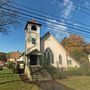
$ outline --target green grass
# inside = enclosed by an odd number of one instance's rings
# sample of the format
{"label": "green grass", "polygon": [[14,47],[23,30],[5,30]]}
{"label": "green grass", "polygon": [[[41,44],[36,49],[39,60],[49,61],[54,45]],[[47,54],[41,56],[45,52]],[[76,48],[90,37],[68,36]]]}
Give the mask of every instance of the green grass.
{"label": "green grass", "polygon": [[57,81],[60,83],[68,87],[73,89],[74,90],[90,90],[90,76],[74,76],[72,77],[67,78],[69,79],[64,79]]}
{"label": "green grass", "polygon": [[0,90],[38,90],[39,89],[36,85],[23,82],[22,80],[21,82],[21,79],[18,74],[13,74],[12,70],[8,69],[4,69],[6,70],[1,70],[0,73]]}
{"label": "green grass", "polygon": [[[18,74],[13,74],[13,71],[9,69],[3,69],[5,70],[1,70],[0,73],[0,90],[40,90],[40,89],[41,88],[41,90],[49,90],[53,90],[51,89],[53,88],[49,89],[49,87],[51,84],[51,82],[45,83],[46,82],[42,83],[39,84],[43,87],[41,87],[39,88],[36,84],[31,84],[27,82],[23,82]],[[57,81],[58,83],[59,81],[60,87],[57,85],[54,83],[54,88],[56,86],[57,87],[58,86],[59,88],[59,89],[55,89],[55,90],[59,90],[61,89],[60,88],[64,88],[60,90],[89,90],[90,90],[90,77],[88,76],[72,76],[74,77],[70,77],[66,79],[62,79]],[[48,89],[45,89],[46,88]]]}
{"label": "green grass", "polygon": [[[63,87],[65,86],[60,84],[59,86],[59,84],[57,85],[58,84],[54,82],[54,85],[51,81],[49,82],[50,81],[45,82],[41,82],[39,83],[38,81],[38,85],[36,85],[36,81],[34,84],[26,83],[22,81],[21,80],[20,76],[16,74],[13,74],[12,70],[8,69],[5,70],[5,69],[1,71],[0,72],[0,90],[52,90],[53,86],[55,89],[56,90],[60,90],[60,88],[64,88],[64,90],[73,90],[71,89],[66,88],[68,87]],[[17,81],[18,80],[20,81]]]}

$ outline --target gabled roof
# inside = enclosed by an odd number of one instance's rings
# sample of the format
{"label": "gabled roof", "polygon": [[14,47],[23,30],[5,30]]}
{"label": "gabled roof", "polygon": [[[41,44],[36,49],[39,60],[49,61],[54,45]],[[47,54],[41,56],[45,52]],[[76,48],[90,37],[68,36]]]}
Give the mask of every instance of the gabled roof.
{"label": "gabled roof", "polygon": [[24,52],[20,54],[19,57],[19,58],[23,56],[24,54],[25,56],[25,52]]}
{"label": "gabled roof", "polygon": [[41,55],[41,52],[37,49],[34,50],[26,54],[27,55],[32,54],[36,54],[37,56],[37,54],[40,55]]}
{"label": "gabled roof", "polygon": [[48,32],[40,39],[43,40],[46,36],[48,39],[48,36],[52,36],[56,42],[60,45],[67,54],[68,55],[76,62],[80,65],[80,63],[74,58],[69,54],[63,46],[63,45],[59,43],[53,35],[49,32]]}
{"label": "gabled roof", "polygon": [[64,51],[68,53],[65,49],[57,40],[50,32],[47,32],[41,39],[41,40],[45,38],[45,37],[52,36],[55,41],[62,47]]}
{"label": "gabled roof", "polygon": [[13,59],[18,59],[21,54],[20,52],[11,52],[10,54],[10,58]]}
{"label": "gabled roof", "polygon": [[62,47],[65,52],[67,52],[65,49],[57,40],[50,32],[48,32],[40,39],[42,40],[46,38],[46,37],[49,38],[47,37],[52,36],[55,41]]}
{"label": "gabled roof", "polygon": [[42,35],[41,40],[48,36],[52,35],[50,34],[52,33],[48,32],[43,36]]}

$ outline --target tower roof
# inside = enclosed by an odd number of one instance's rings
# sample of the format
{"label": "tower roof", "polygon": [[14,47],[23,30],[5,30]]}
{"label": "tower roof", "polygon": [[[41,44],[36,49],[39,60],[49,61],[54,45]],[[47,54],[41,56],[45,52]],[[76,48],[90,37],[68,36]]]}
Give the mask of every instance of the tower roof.
{"label": "tower roof", "polygon": [[28,24],[34,24],[40,26],[42,25],[40,24],[34,19],[30,20],[32,21],[27,21],[25,28],[26,29]]}

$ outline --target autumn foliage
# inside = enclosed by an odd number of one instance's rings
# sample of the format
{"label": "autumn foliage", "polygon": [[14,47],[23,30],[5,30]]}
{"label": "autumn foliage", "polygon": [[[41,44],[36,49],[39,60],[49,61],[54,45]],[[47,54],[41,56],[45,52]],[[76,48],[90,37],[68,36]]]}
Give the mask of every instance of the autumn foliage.
{"label": "autumn foliage", "polygon": [[67,38],[64,38],[62,42],[61,43],[65,48],[71,55],[73,57],[78,61],[81,63],[86,62],[88,62],[88,55],[90,52],[90,44],[87,44],[82,37],[81,37],[77,35],[71,35]]}

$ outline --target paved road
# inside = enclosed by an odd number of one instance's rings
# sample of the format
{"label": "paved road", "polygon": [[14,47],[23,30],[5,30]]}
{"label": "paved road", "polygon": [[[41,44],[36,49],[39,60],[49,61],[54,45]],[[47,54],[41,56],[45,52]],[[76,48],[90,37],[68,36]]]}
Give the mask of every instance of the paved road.
{"label": "paved road", "polygon": [[37,84],[41,89],[42,90],[74,90],[72,89],[67,87],[63,85],[62,85],[56,81],[43,81],[41,82],[37,82]]}
{"label": "paved road", "polygon": [[69,88],[64,85],[61,84],[54,80],[44,81],[33,81],[33,82],[26,79],[26,80],[22,78],[25,83],[28,83],[36,85],[41,88],[38,90],[75,90],[70,88]]}

